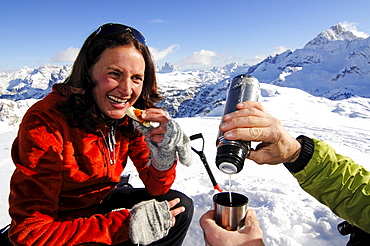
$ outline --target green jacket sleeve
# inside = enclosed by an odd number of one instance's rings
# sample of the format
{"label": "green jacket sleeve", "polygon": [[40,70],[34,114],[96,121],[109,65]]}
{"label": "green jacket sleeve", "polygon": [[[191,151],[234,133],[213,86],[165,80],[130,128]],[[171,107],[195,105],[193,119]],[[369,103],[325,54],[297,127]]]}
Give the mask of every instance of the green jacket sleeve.
{"label": "green jacket sleeve", "polygon": [[303,170],[293,174],[298,181],[301,187],[320,202],[329,207],[335,214],[370,234],[370,173],[362,166],[357,164],[350,158],[337,154],[334,149],[324,142],[313,139],[314,141],[314,152],[312,158]]}

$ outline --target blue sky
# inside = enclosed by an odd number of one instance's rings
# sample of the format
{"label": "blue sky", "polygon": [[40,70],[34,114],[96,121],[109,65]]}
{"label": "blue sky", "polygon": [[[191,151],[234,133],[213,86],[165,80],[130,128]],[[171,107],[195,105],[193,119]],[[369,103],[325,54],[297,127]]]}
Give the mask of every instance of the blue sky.
{"label": "blue sky", "polygon": [[64,64],[71,63],[86,37],[100,25],[109,22],[117,22],[135,27],[144,34],[158,65],[169,62],[183,68],[201,68],[224,65],[229,62],[247,63],[253,65],[268,55],[278,53],[288,49],[294,50],[302,47],[321,32],[336,24],[345,22],[359,31],[370,34],[370,0],[313,0],[309,1],[289,0],[260,0],[256,1],[242,0],[205,0],[158,1],[148,0],[112,0],[108,1],[88,0],[38,0],[31,1],[11,0],[0,0],[0,73],[18,69],[23,66],[35,68],[45,64]]}

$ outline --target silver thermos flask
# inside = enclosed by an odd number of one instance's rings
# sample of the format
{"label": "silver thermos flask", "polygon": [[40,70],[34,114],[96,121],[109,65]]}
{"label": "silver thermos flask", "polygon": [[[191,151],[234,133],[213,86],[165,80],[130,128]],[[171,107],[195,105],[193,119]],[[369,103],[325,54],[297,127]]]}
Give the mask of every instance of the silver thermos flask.
{"label": "silver thermos flask", "polygon": [[[227,174],[234,174],[240,172],[243,168],[245,159],[248,155],[251,147],[251,143],[247,141],[237,140],[227,140],[224,136],[224,132],[219,131],[216,144],[217,148],[216,162],[216,166],[223,172]],[[231,113],[237,110],[236,105],[239,103],[246,101],[258,101],[261,95],[260,90],[260,86],[258,81],[255,77],[245,74],[234,77],[229,87],[227,94],[226,102],[223,114],[224,115]]]}

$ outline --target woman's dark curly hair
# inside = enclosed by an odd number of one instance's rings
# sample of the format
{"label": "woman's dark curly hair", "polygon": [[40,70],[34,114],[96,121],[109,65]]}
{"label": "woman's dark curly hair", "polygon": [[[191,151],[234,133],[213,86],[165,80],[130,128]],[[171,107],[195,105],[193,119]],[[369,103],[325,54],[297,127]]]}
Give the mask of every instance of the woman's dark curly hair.
{"label": "woman's dark curly hair", "polygon": [[155,71],[155,67],[148,47],[139,42],[129,30],[122,34],[104,35],[94,32],[86,39],[73,65],[71,73],[62,84],[59,91],[67,97],[66,101],[58,105],[61,111],[65,113],[73,126],[81,127],[88,132],[96,132],[106,125],[113,121],[104,116],[100,111],[92,96],[92,90],[95,85],[91,75],[92,68],[99,60],[102,54],[106,49],[115,47],[132,45],[141,53],[145,61],[145,67],[143,87],[140,95],[134,106],[141,109],[156,107],[155,103],[162,99],[159,97]]}

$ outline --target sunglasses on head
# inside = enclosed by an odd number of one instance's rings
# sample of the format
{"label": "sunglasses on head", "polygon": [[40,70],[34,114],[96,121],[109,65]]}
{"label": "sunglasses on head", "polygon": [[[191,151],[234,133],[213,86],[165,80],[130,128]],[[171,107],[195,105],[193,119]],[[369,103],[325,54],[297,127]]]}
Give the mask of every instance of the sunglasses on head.
{"label": "sunglasses on head", "polygon": [[131,27],[125,25],[114,23],[109,23],[101,26],[95,31],[95,36],[98,35],[105,35],[124,34],[125,32],[129,32],[133,34],[133,35],[137,40],[138,41],[145,46],[147,46],[145,37],[137,30]]}

